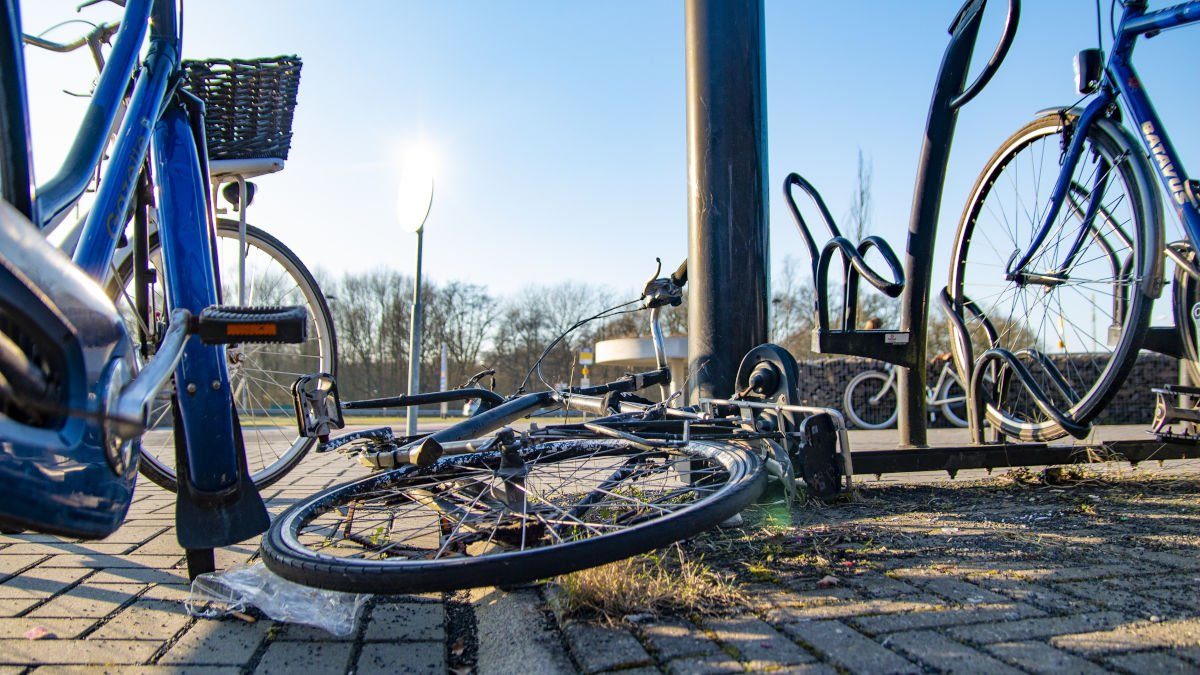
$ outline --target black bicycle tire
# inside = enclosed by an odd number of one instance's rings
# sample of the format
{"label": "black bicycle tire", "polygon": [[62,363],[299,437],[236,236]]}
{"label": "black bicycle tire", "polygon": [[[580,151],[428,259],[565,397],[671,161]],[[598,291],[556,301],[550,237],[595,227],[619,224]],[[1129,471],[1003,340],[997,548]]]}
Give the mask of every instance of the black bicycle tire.
{"label": "black bicycle tire", "polygon": [[385,594],[451,591],[474,587],[511,585],[542,579],[619,560],[673,543],[713,527],[736,515],[759,497],[767,479],[761,459],[752,451],[723,442],[699,441],[687,446],[693,455],[709,453],[722,462],[733,476],[724,489],[670,514],[628,528],[585,539],[537,548],[478,557],[464,556],[422,561],[349,560],[320,555],[289,543],[307,517],[351,501],[356,494],[370,492],[391,481],[416,480],[454,465],[468,467],[483,455],[447,457],[427,468],[406,466],[332,487],[293,506],[276,518],[262,540],[261,554],[266,566],[281,577],[300,584],[336,591]]}
{"label": "black bicycle tire", "polygon": [[[881,424],[866,423],[854,408],[852,402],[852,390],[868,378],[880,378],[886,383],[890,377],[886,374],[875,369],[858,373],[847,385],[843,395],[843,403],[847,417],[859,428],[869,430],[880,430],[890,428],[895,425],[898,417],[898,407],[894,409],[885,422]],[[898,406],[898,393],[897,400]]]}
{"label": "black bicycle tire", "polygon": [[[963,305],[962,277],[964,261],[962,253],[975,227],[975,218],[991,188],[992,176],[1003,169],[1031,141],[1026,139],[1040,130],[1061,128],[1065,120],[1074,119],[1073,114],[1053,112],[1034,119],[1005,140],[984,166],[971,191],[959,224],[952,253],[949,286],[955,306]],[[1087,424],[1100,414],[1117,393],[1134,365],[1149,326],[1153,300],[1135,289],[1131,294],[1134,308],[1127,313],[1131,318],[1126,329],[1121,332],[1120,357],[1113,357],[1083,400],[1069,411],[1075,422]],[[1138,191],[1134,212],[1138,222],[1136,235],[1142,243],[1139,254],[1145,264],[1147,247],[1161,256],[1162,244],[1162,228],[1147,200],[1157,198],[1156,186],[1150,178],[1144,154],[1134,146],[1130,156],[1131,188]],[[1010,417],[988,402],[985,411],[987,421],[1006,436],[1029,442],[1044,442],[1063,437],[1068,433],[1056,422],[1049,420],[1032,423]],[[1110,149],[1121,149],[1133,144],[1119,136],[1119,132],[1110,131],[1101,119],[1088,128],[1089,137],[1097,138]],[[963,363],[961,351],[956,347],[953,352],[958,372],[972,372],[974,364]],[[1153,263],[1148,264],[1153,275]]]}
{"label": "black bicycle tire", "polygon": [[[312,274],[299,258],[290,249],[274,236],[255,226],[247,225],[247,236],[258,239],[283,257],[293,266],[313,292],[329,335],[330,349],[330,374],[336,376],[337,360],[337,343],[335,322],[324,294]],[[286,458],[252,475],[252,480],[259,489],[269,487],[284,477],[301,462],[315,444],[316,439],[307,439],[300,449],[289,452]],[[139,471],[145,477],[166,490],[174,493],[177,489],[177,479],[174,471],[143,454],[139,463]],[[118,266],[114,280],[127,279],[132,267],[132,255],[128,255]],[[218,229],[237,234],[238,222],[222,219],[218,221]],[[150,234],[149,249],[152,253],[158,246],[158,232]],[[118,286],[113,285],[109,290],[110,297],[116,293]]]}

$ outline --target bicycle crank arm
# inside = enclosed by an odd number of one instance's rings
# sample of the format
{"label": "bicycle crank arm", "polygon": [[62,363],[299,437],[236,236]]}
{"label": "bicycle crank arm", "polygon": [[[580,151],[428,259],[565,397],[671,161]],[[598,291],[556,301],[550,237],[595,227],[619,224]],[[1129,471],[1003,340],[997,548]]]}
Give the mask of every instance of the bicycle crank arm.
{"label": "bicycle crank arm", "polygon": [[148,426],[150,406],[162,387],[175,371],[182,357],[189,333],[191,313],[184,309],[177,309],[171,312],[169,326],[155,354],[141,371],[121,392],[116,402],[108,411],[114,434],[124,438],[135,438],[140,436]]}

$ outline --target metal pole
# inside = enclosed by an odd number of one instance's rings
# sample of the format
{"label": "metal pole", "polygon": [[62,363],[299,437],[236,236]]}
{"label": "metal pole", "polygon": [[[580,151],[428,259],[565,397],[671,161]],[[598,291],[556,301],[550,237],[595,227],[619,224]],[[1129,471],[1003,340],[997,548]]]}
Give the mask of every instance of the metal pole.
{"label": "metal pole", "polygon": [[689,232],[689,391],[697,393],[690,398],[732,396],[737,368],[744,353],[767,340],[768,258],[765,83],[764,60],[764,12],[762,0],[687,0],[685,18]]}
{"label": "metal pole", "polygon": [[[439,390],[444,391],[448,390],[448,349],[444,340],[441,344],[440,363],[440,369]],[[443,401],[441,404],[441,417],[446,419],[448,412],[448,402]]]}
{"label": "metal pole", "polygon": [[964,90],[968,68],[982,16],[977,13],[956,30],[944,56],[930,106],[923,144],[920,154],[905,256],[906,287],[901,299],[900,331],[909,333],[912,361],[897,368],[899,441],[902,446],[922,447],[927,445],[927,333],[933,254],[942,194],[959,106],[954,102]]}
{"label": "metal pole", "polygon": [[[420,393],[420,368],[423,309],[421,301],[421,284],[423,237],[423,225],[417,232],[416,265],[414,283],[414,291],[410,324],[410,344],[408,390],[409,395]],[[410,405],[407,409],[406,428],[406,435],[411,436],[417,433],[417,427],[419,407]]]}

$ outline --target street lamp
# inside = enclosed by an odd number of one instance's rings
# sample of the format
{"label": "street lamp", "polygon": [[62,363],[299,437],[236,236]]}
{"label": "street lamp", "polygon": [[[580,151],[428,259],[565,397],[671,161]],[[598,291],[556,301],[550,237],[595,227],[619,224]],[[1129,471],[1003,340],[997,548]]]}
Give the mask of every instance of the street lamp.
{"label": "street lamp", "polygon": [[[397,216],[402,229],[417,234],[417,241],[414,286],[410,326],[410,342],[408,394],[417,394],[420,389],[420,369],[423,310],[421,300],[421,282],[423,239],[423,229],[431,208],[434,190],[434,180],[432,156],[426,151],[417,150],[407,154],[402,167],[397,200]],[[407,408],[406,435],[411,436],[417,432],[418,406],[411,406]]]}

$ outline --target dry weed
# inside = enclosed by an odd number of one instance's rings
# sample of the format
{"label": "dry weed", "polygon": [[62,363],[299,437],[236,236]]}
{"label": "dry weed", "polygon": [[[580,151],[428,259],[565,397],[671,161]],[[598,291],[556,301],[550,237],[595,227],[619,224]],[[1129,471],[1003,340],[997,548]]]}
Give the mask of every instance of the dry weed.
{"label": "dry weed", "polygon": [[559,577],[555,581],[563,592],[559,594],[559,611],[569,616],[583,615],[613,620],[634,614],[658,614],[662,612],[706,614],[744,602],[746,598],[734,585],[730,575],[714,571],[701,560],[690,559],[679,545]]}

